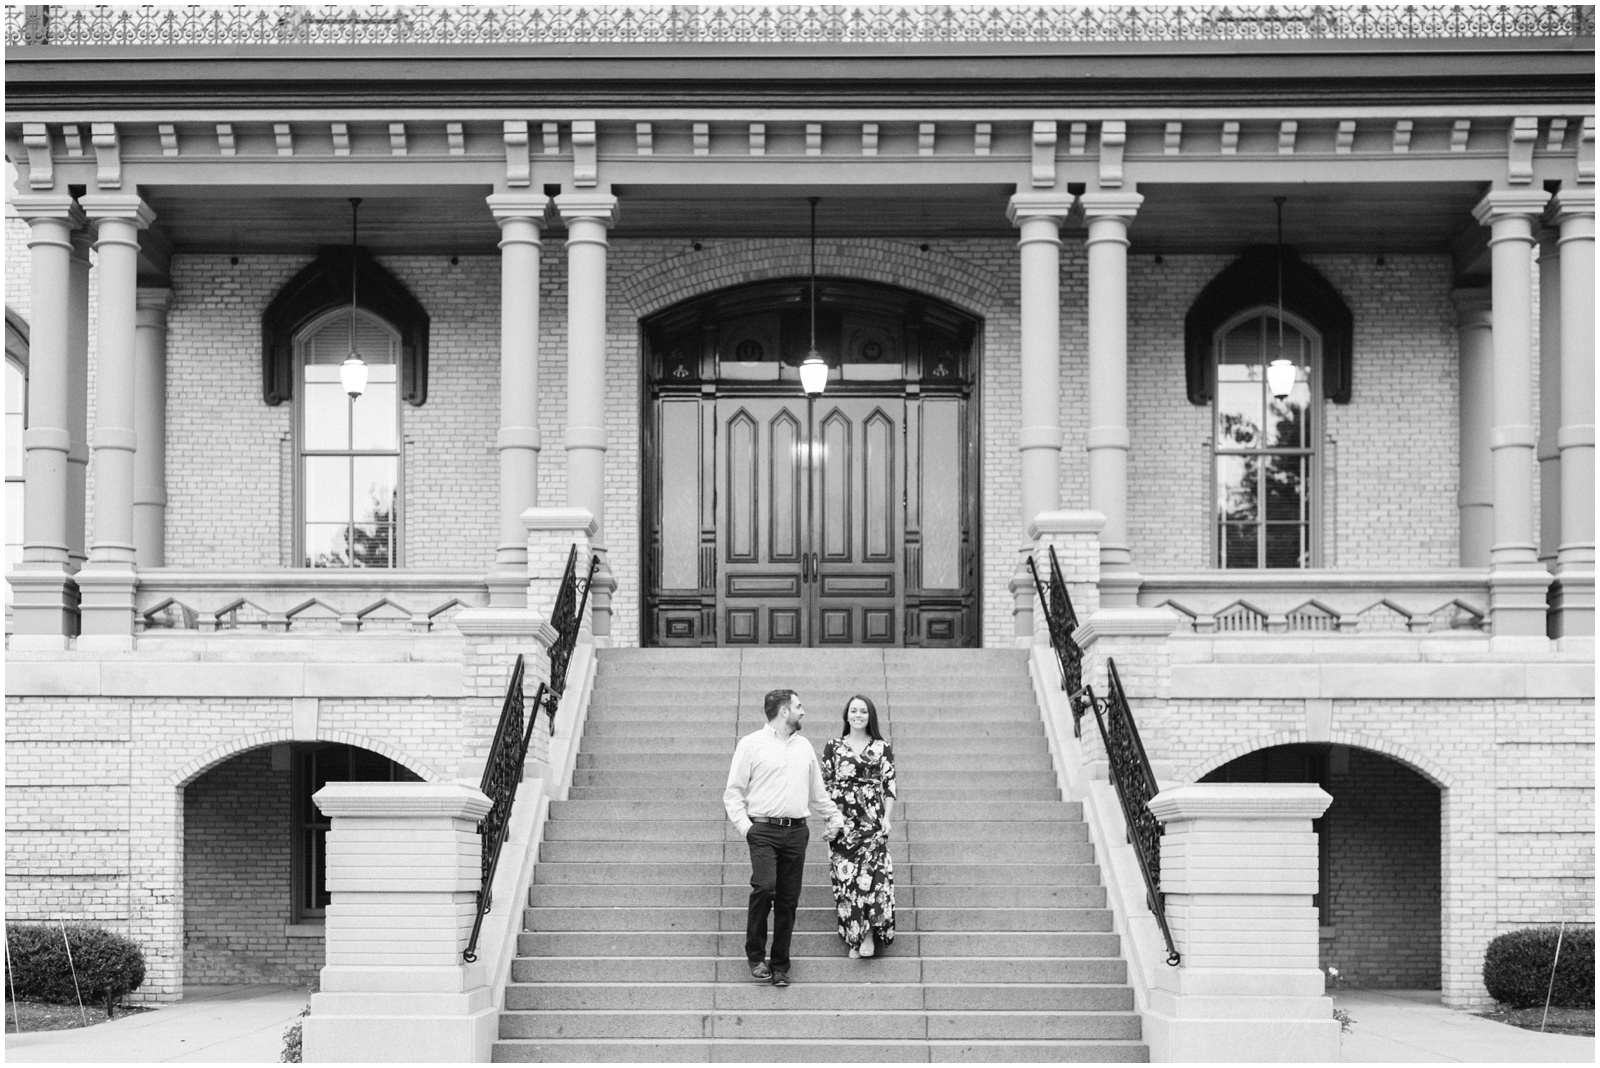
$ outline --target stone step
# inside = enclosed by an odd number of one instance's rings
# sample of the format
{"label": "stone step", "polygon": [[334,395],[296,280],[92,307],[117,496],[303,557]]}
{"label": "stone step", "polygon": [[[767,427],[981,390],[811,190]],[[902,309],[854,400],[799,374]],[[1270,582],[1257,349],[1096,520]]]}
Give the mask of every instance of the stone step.
{"label": "stone step", "polygon": [[[896,805],[896,818],[908,821],[953,822],[1082,821],[1082,805],[1076,802],[1052,801],[1012,802],[975,800],[965,802],[943,801],[903,801]],[[568,800],[551,802],[551,817],[555,819],[596,820],[600,819],[643,822],[662,820],[726,820],[726,811],[718,797],[676,805],[663,805],[647,800]],[[823,821],[813,820],[814,833],[820,829]]]}
{"label": "stone step", "polygon": [[[1088,842],[1088,830],[1086,824],[1066,822],[963,823],[906,821],[897,818],[891,821],[890,845],[907,843],[1011,842],[1036,844],[1040,848],[1049,848],[1049,843]],[[546,823],[545,842],[628,842],[632,841],[743,842],[743,837],[730,822],[705,820],[675,821],[655,821],[643,830],[626,822],[610,822],[602,820],[553,820]]]}
{"label": "stone step", "polygon": [[[657,789],[670,787],[713,791],[720,797],[726,786],[727,769],[611,768],[575,768],[572,786],[576,788],[608,787],[619,790],[625,797],[629,788]],[[916,790],[927,788],[934,789],[994,790],[1027,788],[1052,790],[1058,788],[1054,770],[969,770],[945,769],[925,775],[912,775],[897,764],[897,795],[912,799]]]}
{"label": "stone step", "polygon": [[[530,885],[528,905],[535,908],[566,908],[587,907],[602,910],[646,905],[665,908],[746,908],[749,892],[747,882],[731,885],[660,884],[641,890],[638,886],[611,884],[547,883]],[[1106,906],[1106,891],[1098,885],[972,886],[950,885],[914,886],[901,880],[896,884],[896,903],[901,910],[917,907],[940,908],[1073,908],[1098,909]],[[835,907],[829,883],[803,885],[799,907],[829,909]]]}
{"label": "stone step", "polygon": [[[639,708],[636,717],[620,714],[631,709],[609,708],[597,714],[592,711],[586,725],[585,737],[616,735],[723,737],[734,739],[758,729],[765,721],[759,719],[745,720],[736,725],[723,716],[688,717],[657,708]],[[932,716],[919,710],[905,712],[895,717],[880,716],[880,728],[888,741],[913,736],[956,740],[969,736],[1044,735],[1044,727],[1036,713],[997,713],[978,718],[968,715]],[[815,730],[820,725],[808,715],[805,735],[817,747],[842,733],[842,727],[826,731]]]}
{"label": "stone step", "polygon": [[[714,907],[542,907],[525,909],[525,930],[546,932],[569,931],[619,932],[634,931],[703,933],[746,930],[746,911],[743,904]],[[1107,932],[1111,930],[1110,910],[1086,908],[916,908],[900,906],[895,910],[897,932],[1053,931],[1058,932]],[[795,931],[835,931],[838,920],[832,903],[819,907],[802,907],[797,910]]]}
{"label": "stone step", "polygon": [[[1039,752],[1031,753],[983,754],[913,754],[908,756],[897,750],[895,755],[897,770],[911,769],[929,775],[950,771],[1051,771],[1054,766],[1049,754],[1042,745]],[[731,762],[732,746],[726,753],[690,754],[659,754],[636,752],[594,754],[580,751],[576,765],[580,769],[611,769],[719,771],[725,775]]]}
{"label": "stone step", "polygon": [[[953,1010],[1076,1011],[1125,1012],[1134,1009],[1132,988],[1110,984],[925,984],[876,981],[867,986],[862,982],[808,982],[795,984],[784,994],[783,1006],[790,1010],[857,1008],[867,999],[873,1008],[885,1010]],[[505,1010],[721,1010],[758,1011],[772,1006],[773,991],[754,982],[559,982],[507,985]]]}
{"label": "stone step", "polygon": [[[794,954],[792,975],[803,982],[832,983],[852,982],[978,984],[1125,984],[1126,964],[1119,956],[998,958],[978,956],[948,957],[914,957],[898,953],[898,941],[885,955],[866,960],[844,957],[836,935],[823,956]],[[512,962],[512,981],[519,983],[564,982],[580,983],[595,982],[663,983],[670,982],[751,982],[742,949],[728,956],[696,955],[641,957],[609,955],[517,957]]]}
{"label": "stone step", "polygon": [[[585,863],[748,863],[748,849],[744,840],[723,840],[707,842],[655,841],[547,841],[540,846],[539,861],[548,864]],[[1022,864],[1043,860],[1054,863],[1087,864],[1096,860],[1092,843],[1052,843],[995,841],[979,842],[891,842],[891,855],[897,864]]]}
{"label": "stone step", "polygon": [[[919,786],[903,786],[897,791],[902,801],[980,801],[985,800],[1048,801],[1060,799],[1060,790],[1055,787],[1021,788],[938,788]],[[573,786],[568,795],[570,800],[637,800],[667,802],[721,795],[721,782],[708,787],[690,785],[675,787],[620,786]]]}
{"label": "stone step", "polygon": [[[699,754],[721,754],[730,759],[737,739],[731,737],[662,734],[658,736],[625,734],[621,735],[586,735],[582,742],[581,751],[594,754],[616,753]],[[976,753],[1040,753],[1046,743],[1043,736],[1029,735],[989,737],[967,737],[960,740],[961,751]],[[896,753],[908,755],[948,755],[956,743],[954,739],[916,737],[894,740]]]}
{"label": "stone step", "polygon": [[[650,957],[710,956],[742,957],[745,933],[742,929],[721,932],[621,931],[522,932],[518,937],[518,956],[595,956]],[[892,946],[884,950],[887,956],[1111,957],[1119,954],[1119,937],[1114,933],[1033,931],[1015,932],[899,932]],[[795,931],[791,945],[793,956],[842,955],[843,945],[834,931]]]}
{"label": "stone step", "polygon": [[1149,1060],[1147,1045],[1135,1040],[1064,1042],[1057,1041],[901,1040],[896,1041],[809,1039],[792,1040],[696,1039],[641,1041],[631,1039],[547,1040],[499,1040],[492,1055],[495,1062],[627,1063],[632,1062],[839,1063],[963,1062],[968,1063],[1143,1063]]}
{"label": "stone step", "polygon": [[846,1010],[797,1010],[779,1006],[786,990],[767,987],[770,1011],[723,1012],[675,1011],[606,1011],[530,1010],[503,1013],[500,1019],[500,1038],[691,1038],[974,1039],[1138,1039],[1141,1035],[1140,1019],[1135,1014],[1086,1011],[1025,1012],[979,1011],[884,1010],[876,1006]]}
{"label": "stone step", "polygon": [[[642,886],[661,885],[739,885],[749,880],[749,859],[736,862],[718,863],[576,863],[535,865],[535,883],[618,883]],[[896,864],[896,878],[912,885],[953,885],[974,886],[1003,885],[1083,885],[1099,881],[1099,867],[1093,864],[1040,863],[1022,864],[912,864]],[[802,881],[825,885],[828,881],[828,865],[819,853],[809,852]]]}

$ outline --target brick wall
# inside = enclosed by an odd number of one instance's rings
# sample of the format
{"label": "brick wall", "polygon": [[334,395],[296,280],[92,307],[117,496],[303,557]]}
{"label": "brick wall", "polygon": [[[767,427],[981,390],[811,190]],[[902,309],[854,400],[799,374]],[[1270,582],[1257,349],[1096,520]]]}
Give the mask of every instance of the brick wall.
{"label": "brick wall", "polygon": [[323,939],[286,936],[285,929],[292,917],[291,850],[292,784],[289,770],[272,770],[269,749],[261,748],[237,755],[191,782],[184,793],[184,975],[186,983],[282,983],[314,980],[323,962]]}

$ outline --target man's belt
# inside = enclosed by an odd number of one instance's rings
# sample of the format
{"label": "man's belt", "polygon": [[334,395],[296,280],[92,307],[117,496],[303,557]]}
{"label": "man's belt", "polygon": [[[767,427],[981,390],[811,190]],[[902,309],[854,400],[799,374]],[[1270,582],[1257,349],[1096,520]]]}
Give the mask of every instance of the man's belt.
{"label": "man's belt", "polygon": [[802,817],[783,817],[752,815],[748,818],[754,823],[760,823],[783,827],[799,826],[806,824],[806,819]]}

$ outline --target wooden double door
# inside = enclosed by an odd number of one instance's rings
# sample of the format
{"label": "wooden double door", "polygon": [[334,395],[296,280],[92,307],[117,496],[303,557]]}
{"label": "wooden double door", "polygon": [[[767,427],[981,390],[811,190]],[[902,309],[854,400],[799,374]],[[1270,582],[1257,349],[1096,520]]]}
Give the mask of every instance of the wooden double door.
{"label": "wooden double door", "polygon": [[656,399],[648,613],[658,645],[957,646],[976,642],[976,551],[966,407],[961,397],[911,397],[900,391],[818,398],[773,395],[670,397]]}
{"label": "wooden double door", "polygon": [[719,405],[715,479],[719,491],[718,556],[722,563],[718,594],[718,620],[725,644],[821,645],[902,644],[904,589],[900,577],[904,555],[904,398],[887,397],[828,397],[818,398],[731,397]]}

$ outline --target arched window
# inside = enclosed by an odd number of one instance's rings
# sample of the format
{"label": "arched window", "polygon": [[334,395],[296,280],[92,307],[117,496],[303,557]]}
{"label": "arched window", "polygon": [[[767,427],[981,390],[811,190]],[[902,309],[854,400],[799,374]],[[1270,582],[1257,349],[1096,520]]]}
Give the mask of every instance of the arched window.
{"label": "arched window", "polygon": [[[24,365],[8,353],[5,365],[4,397],[5,405],[5,570],[8,574],[22,558],[25,471],[24,434],[26,427],[26,401],[27,379]],[[12,591],[7,581],[5,592],[8,615],[11,604]]]}
{"label": "arched window", "polygon": [[[1274,307],[1257,307],[1231,318],[1217,331],[1214,340],[1215,377],[1213,451],[1215,564],[1222,568],[1304,568],[1318,565],[1318,502],[1320,476],[1317,452],[1320,419],[1315,376],[1321,360],[1321,338],[1307,323],[1287,313],[1280,319]],[[1275,398],[1268,387],[1265,369],[1280,353],[1298,368],[1296,387],[1283,401]]]}
{"label": "arched window", "polygon": [[341,387],[339,369],[350,350],[350,310],[346,308],[315,319],[295,339],[295,368],[301,388],[296,396],[298,541],[297,556],[306,568],[393,567],[400,566],[401,416],[398,376],[400,336],[391,325],[363,310],[356,315],[355,344],[369,368],[369,382],[363,395],[353,401]]}

